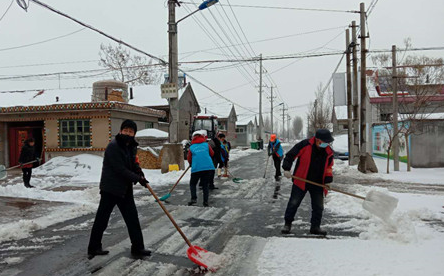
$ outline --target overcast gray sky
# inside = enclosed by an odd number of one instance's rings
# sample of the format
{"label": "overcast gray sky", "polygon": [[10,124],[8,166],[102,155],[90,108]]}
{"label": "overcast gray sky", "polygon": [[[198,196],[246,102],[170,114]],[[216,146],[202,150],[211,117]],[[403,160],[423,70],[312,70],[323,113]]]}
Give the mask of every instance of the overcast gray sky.
{"label": "overcast gray sky", "polygon": [[[266,9],[235,7],[235,5],[247,5],[341,10],[342,11],[359,10],[360,1],[344,0],[333,1],[237,0],[221,0],[222,5],[217,4],[179,23],[179,60],[186,61],[240,57],[245,58],[262,53],[264,57],[276,55],[340,51],[345,48],[345,28],[354,19],[359,25],[359,14],[342,12],[310,11],[283,9]],[[11,7],[0,22],[0,77],[19,75],[93,69],[98,68],[99,48],[101,43],[116,45],[112,41],[71,21],[32,3],[26,13],[14,0]],[[55,8],[127,42],[151,54],[167,59],[168,48],[166,0],[149,1],[83,0],[69,1],[41,0]],[[366,8],[377,2],[368,19],[368,27],[370,34],[370,49],[390,49],[392,45],[403,46],[403,40],[410,36],[414,47],[444,46],[444,0],[411,1],[399,0],[365,0]],[[263,61],[268,74],[264,79],[264,85],[277,85],[278,95],[277,104],[283,100],[289,107],[307,104],[314,100],[314,91],[321,81],[324,85],[329,79],[341,56],[324,57],[271,61]],[[205,68],[216,68],[207,72],[197,71],[189,73],[199,80],[228,98],[249,109],[258,110],[258,77],[259,65],[254,63],[228,68],[217,68],[230,64],[213,64]],[[92,77],[88,74],[79,74],[76,78],[67,79],[62,76],[60,82],[57,77],[29,80],[0,80],[0,91],[10,90],[63,88],[91,86],[94,81],[110,78],[110,74]],[[193,85],[196,94],[203,106],[228,108],[229,104],[207,89],[188,79]],[[176,10],[178,19],[195,9],[193,5],[184,4]],[[306,107],[289,109],[291,116],[306,116]],[[7,9],[12,0],[0,0],[0,17]],[[246,41],[243,32],[251,45],[220,49],[228,45]],[[236,106],[237,114],[243,114],[242,120],[255,114]],[[417,53],[440,57],[444,56],[444,51],[430,51]],[[263,111],[269,113],[270,103],[264,94]],[[51,41],[26,47],[18,47],[58,37],[68,35]],[[200,68],[206,64],[183,66],[186,70]],[[67,63],[35,66],[20,66],[46,63]],[[345,71],[345,59],[338,70]],[[200,2],[196,0],[186,0],[190,2]],[[270,89],[264,88],[268,95]]]}

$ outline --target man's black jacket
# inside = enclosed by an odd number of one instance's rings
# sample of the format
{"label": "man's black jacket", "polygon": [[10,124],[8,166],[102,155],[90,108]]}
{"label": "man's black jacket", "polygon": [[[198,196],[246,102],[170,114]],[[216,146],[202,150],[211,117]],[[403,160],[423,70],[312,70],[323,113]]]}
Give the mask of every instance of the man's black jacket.
{"label": "man's black jacket", "polygon": [[105,152],[100,183],[100,190],[118,196],[123,197],[129,193],[132,193],[132,184],[140,180],[140,175],[136,173],[139,169],[139,166],[136,162],[136,156],[138,143],[133,140],[128,146],[120,133],[108,144]]}

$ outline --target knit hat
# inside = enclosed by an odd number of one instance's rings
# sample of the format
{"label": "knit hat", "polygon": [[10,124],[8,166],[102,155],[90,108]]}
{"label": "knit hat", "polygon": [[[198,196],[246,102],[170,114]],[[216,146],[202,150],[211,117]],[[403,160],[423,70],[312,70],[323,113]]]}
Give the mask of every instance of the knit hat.
{"label": "knit hat", "polygon": [[130,128],[134,130],[135,134],[137,131],[137,124],[133,121],[129,119],[126,119],[121,125],[120,130],[122,130],[126,128]]}
{"label": "knit hat", "polygon": [[270,141],[273,142],[276,140],[276,134],[271,134],[270,137]]}
{"label": "knit hat", "polygon": [[334,141],[334,139],[331,134],[331,132],[327,129],[319,129],[316,131],[315,138],[316,138],[321,140],[326,143],[330,143]]}

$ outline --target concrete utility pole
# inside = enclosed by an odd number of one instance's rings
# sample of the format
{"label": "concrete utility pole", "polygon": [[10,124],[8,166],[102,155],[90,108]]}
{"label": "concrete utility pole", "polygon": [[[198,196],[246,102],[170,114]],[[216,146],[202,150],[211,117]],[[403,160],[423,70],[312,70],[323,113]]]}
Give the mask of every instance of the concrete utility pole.
{"label": "concrete utility pole", "polygon": [[262,113],[262,70],[263,72],[262,65],[262,54],[260,54],[260,68],[259,77],[260,75],[259,84],[259,133],[258,140],[261,141],[262,139],[262,128],[263,124]]}
{"label": "concrete utility pole", "polygon": [[352,20],[352,45],[353,49],[352,53],[353,71],[353,80],[352,84],[353,92],[352,98],[353,106],[353,127],[352,125],[353,133],[353,150],[350,152],[354,154],[349,156],[352,160],[352,164],[354,165],[358,164],[359,160],[359,120],[358,122],[359,117],[358,106],[359,106],[358,101],[358,68],[357,61],[358,63],[357,54],[357,45],[356,22]]}
{"label": "concrete utility pole", "polygon": [[348,28],[346,31],[346,69],[347,91],[347,108],[348,130],[348,139],[349,165],[354,165],[352,159],[353,161],[352,156],[354,156],[353,149],[353,136],[352,113],[352,108],[353,110],[352,102],[351,79],[351,73],[350,50],[350,33]]}
{"label": "concrete utility pole", "polygon": [[291,118],[289,114],[287,112],[287,142],[291,141],[290,140],[290,120]]}
{"label": "concrete utility pole", "polygon": [[393,102],[393,140],[392,149],[393,153],[394,171],[399,171],[399,149],[398,128],[398,100],[397,95],[398,91],[397,78],[397,72],[396,49],[396,45],[392,45],[392,80]]}
{"label": "concrete utility pole", "polygon": [[361,76],[360,74],[361,82],[361,100],[360,121],[361,125],[360,134],[360,166],[365,174],[366,170],[367,172],[366,159],[367,152],[366,145],[367,132],[366,125],[366,100],[367,96],[366,81],[366,28],[365,20],[366,15],[365,10],[365,4],[360,2],[360,25],[361,33],[360,37],[361,43]]}
{"label": "concrete utility pole", "polygon": [[282,117],[283,121],[282,132],[282,138],[286,137],[285,136],[285,111],[289,109],[287,108],[286,110],[285,105],[283,105],[282,110]]}
{"label": "concrete utility pole", "polygon": [[[177,31],[177,27],[175,15],[176,0],[168,0],[169,16],[168,26],[169,44],[169,82],[178,85],[178,54]],[[171,118],[169,130],[169,137],[170,143],[177,143],[179,138],[178,139],[179,129],[179,98],[170,98],[169,103]]]}
{"label": "concrete utility pole", "polygon": [[273,104],[275,96],[273,96],[273,88],[275,87],[271,86],[271,94],[270,98],[271,102],[271,132],[274,133],[274,127],[273,120],[274,122],[273,118],[274,114],[273,116]]}

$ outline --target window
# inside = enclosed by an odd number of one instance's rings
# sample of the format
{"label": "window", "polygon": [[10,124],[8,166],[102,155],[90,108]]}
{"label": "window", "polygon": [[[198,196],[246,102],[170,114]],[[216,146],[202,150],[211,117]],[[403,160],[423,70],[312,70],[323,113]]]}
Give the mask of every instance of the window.
{"label": "window", "polygon": [[61,148],[78,148],[89,147],[91,146],[90,129],[90,120],[60,120],[60,131],[59,129]]}
{"label": "window", "polygon": [[154,123],[152,122],[145,122],[145,129],[150,128],[154,128]]}
{"label": "window", "polygon": [[244,132],[244,128],[236,128],[236,133],[243,133]]}

